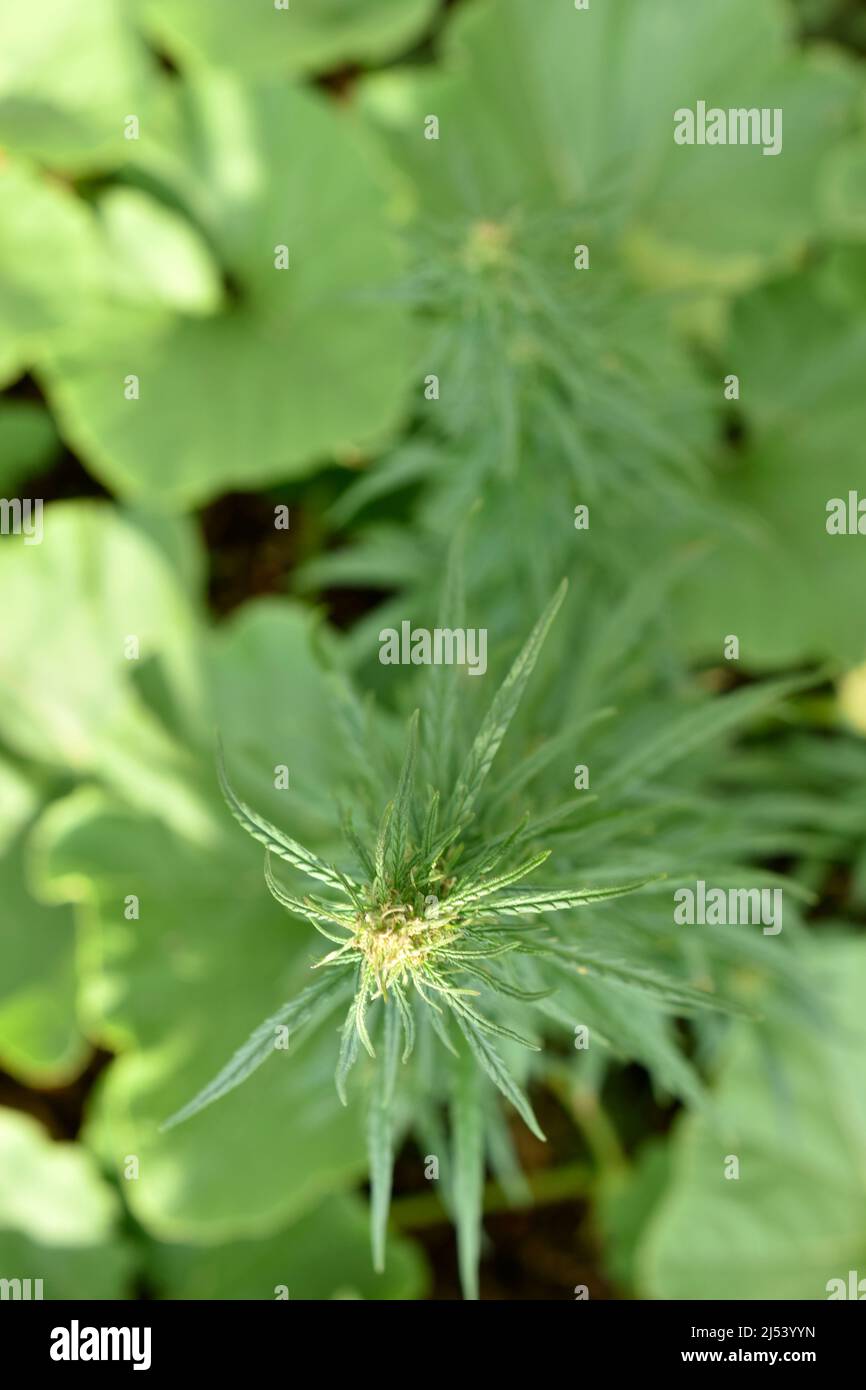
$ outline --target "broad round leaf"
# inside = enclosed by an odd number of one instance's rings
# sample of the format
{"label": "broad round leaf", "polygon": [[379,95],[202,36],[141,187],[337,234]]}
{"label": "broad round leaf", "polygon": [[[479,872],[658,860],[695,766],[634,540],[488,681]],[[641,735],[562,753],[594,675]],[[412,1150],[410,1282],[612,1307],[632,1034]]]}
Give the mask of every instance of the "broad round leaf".
{"label": "broad round leaf", "polygon": [[0,359],[0,380],[10,380],[32,361],[41,345],[64,333],[76,334],[90,297],[100,292],[104,267],[94,219],[82,203],[55,181],[21,162],[0,159],[0,338],[3,344]]}
{"label": "broad round leaf", "polygon": [[133,523],[102,503],[56,503],[43,509],[41,543],[28,545],[26,536],[5,538],[0,553],[0,582],[8,607],[0,663],[0,723],[6,743],[22,756],[80,775],[96,775],[142,806],[166,805],[203,834],[207,820],[193,786],[195,764],[187,747],[173,739],[144,697],[141,676],[148,669],[158,665],[173,714],[190,745],[196,742],[194,720],[200,718],[200,674],[196,664],[196,637],[191,606],[177,584],[166,558]]}
{"label": "broad round leaf", "polygon": [[47,1300],[117,1299],[126,1296],[131,1264],[130,1251],[120,1237],[121,1206],[114,1192],[105,1182],[91,1156],[79,1145],[54,1142],[32,1118],[9,1109],[0,1111],[0,1279],[42,1280],[42,1296]]}
{"label": "broad round leaf", "polygon": [[[795,1018],[769,1023],[765,1040],[753,1028],[741,1026],[732,1039],[718,1082],[715,1110],[682,1120],[675,1137],[672,1181],[651,1225],[638,1263],[646,1296],[665,1299],[827,1299],[830,1279],[848,1280],[849,1271],[866,1269],[866,1054],[863,1019],[866,1000],[866,952],[863,941],[825,941],[812,958],[817,980],[828,988],[829,1014],[819,1023]],[[738,1178],[724,1176],[731,1156],[739,1161]]]}
{"label": "broad round leaf", "polygon": [[259,1240],[240,1241],[219,1247],[154,1245],[149,1254],[149,1275],[163,1297],[177,1299],[356,1299],[406,1300],[422,1295],[425,1281],[423,1264],[418,1252],[405,1240],[395,1237],[389,1239],[385,1272],[376,1275],[370,1261],[368,1215],[361,1201],[348,1197],[331,1198],[289,1226]]}
{"label": "broad round leaf", "polygon": [[246,0],[242,7],[232,0],[140,0],[142,17],[156,38],[181,62],[210,64],[238,70],[255,76],[326,68],[348,60],[372,62],[396,53],[418,36],[436,9],[436,0]]}
{"label": "broad round leaf", "polygon": [[157,65],[130,24],[126,0],[41,0],[29,6],[5,0],[0,5],[0,145],[50,165],[77,173],[111,167],[125,159],[125,122],[130,115],[143,115]]}
{"label": "broad round leaf", "polygon": [[[725,367],[740,377],[740,409],[746,418],[745,446],[729,454],[717,474],[717,522],[709,522],[703,536],[713,547],[676,597],[677,625],[688,649],[701,659],[717,657],[728,633],[739,636],[741,659],[755,670],[829,656],[853,666],[866,654],[866,617],[861,599],[866,578],[866,546],[854,500],[854,532],[848,532],[849,492],[866,500],[866,466],[863,459],[862,383],[866,369],[866,325],[856,309],[866,258],[861,251],[833,267],[833,280],[825,285],[819,272],[785,280],[745,297],[736,307],[725,351]],[[834,499],[845,507],[846,534],[830,533],[828,504]]]}
{"label": "broad round leaf", "polygon": [[77,1024],[74,960],[74,920],[68,908],[43,905],[34,899],[27,883],[24,833],[39,806],[40,792],[13,766],[0,759],[0,897],[4,905],[0,920],[0,1065],[12,1074],[42,1085],[57,1084],[76,1072],[87,1052]]}
{"label": "broad round leaf", "polygon": [[[163,507],[198,503],[231,486],[249,487],[309,471],[334,454],[371,445],[399,422],[409,347],[406,313],[399,299],[400,260],[389,219],[389,189],[369,148],[321,98],[285,87],[241,89],[231,77],[212,74],[199,79],[176,134],[179,146],[142,143],[141,158],[175,185],[220,263],[226,307],[208,316],[166,308],[164,291],[138,307],[119,297],[99,314],[90,332],[45,360],[44,381],[65,435],[99,477],[124,495],[153,497]],[[148,217],[165,221],[166,214],[155,207]]]}
{"label": "broad round leaf", "polygon": [[[88,1128],[90,1141],[110,1168],[122,1174],[126,1154],[138,1156],[141,1173],[126,1192],[136,1216],[152,1233],[170,1239],[213,1240],[265,1231],[355,1178],[363,1168],[363,1146],[357,1114],[341,1107],[333,1084],[334,1041],[327,1029],[305,1042],[274,1049],[274,1055],[237,1089],[181,1126],[162,1133],[160,1127],[207,1083],[257,1027],[309,982],[310,927],[287,915],[268,895],[263,882],[261,849],[228,825],[225,843],[210,851],[196,848],[161,825],[83,792],[53,807],[40,824],[41,883],[58,897],[77,898],[82,915],[82,1011],[90,1033],[123,1056],[109,1070]],[[138,898],[138,920],[124,920],[124,904],[130,894]]]}

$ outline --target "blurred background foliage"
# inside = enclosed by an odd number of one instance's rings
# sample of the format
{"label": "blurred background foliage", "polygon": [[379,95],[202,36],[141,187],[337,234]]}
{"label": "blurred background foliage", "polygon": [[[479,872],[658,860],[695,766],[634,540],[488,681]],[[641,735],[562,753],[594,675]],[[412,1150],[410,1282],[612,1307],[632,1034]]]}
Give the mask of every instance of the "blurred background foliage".
{"label": "blurred background foliage", "polygon": [[[864,1057],[866,865],[866,540],[826,534],[826,500],[866,488],[863,381],[866,370],[866,26],[862,4],[828,0],[593,0],[585,13],[566,0],[293,0],[285,11],[264,0],[0,0],[0,493],[46,499],[43,544],[0,536],[0,1278],[44,1277],[47,1296],[207,1298],[452,1296],[457,1288],[452,1236],[413,1148],[400,1156],[388,1272],[374,1275],[367,1250],[362,1132],[333,1089],[333,1037],[319,1034],[185,1129],[158,1127],[304,977],[310,947],[262,890],[260,857],[222,813],[212,768],[212,731],[219,725],[243,795],[323,852],[332,848],[334,791],[350,758],[328,698],[333,670],[380,696],[383,737],[410,695],[376,662],[378,630],[407,618],[432,625],[447,544],[477,499],[466,566],[470,611],[489,630],[500,665],[564,573],[574,582],[564,628],[544,665],[535,728],[556,719],[555,689],[589,713],[615,703],[635,738],[699,697],[775,673],[814,671],[814,684],[709,750],[665,788],[679,808],[664,851],[700,876],[699,827],[723,862],[757,862],[807,893],[781,951],[690,937],[683,954],[695,980],[720,951],[735,989],[760,1001],[761,1023],[664,1021],[623,994],[611,1048],[551,1055],[532,1092],[552,1139],[546,1148],[512,1125],[525,1179],[504,1166],[488,1183],[483,1296],[696,1297],[823,1298],[826,1279],[866,1270]],[[752,147],[677,148],[670,135],[673,109],[696,103],[784,108],[784,154],[767,160]],[[624,842],[635,865],[661,832],[652,822]],[[562,1006],[592,1017],[592,985]],[[741,1182],[722,1179],[726,1153],[740,1155]],[[721,660],[727,634],[740,637],[740,663]],[[275,765],[291,768],[290,792],[274,790]],[[274,530],[276,505],[290,507],[290,530]],[[590,506],[589,530],[574,530],[576,505]],[[141,920],[124,918],[127,895],[140,896]],[[127,635],[139,637],[141,660],[124,659]]]}

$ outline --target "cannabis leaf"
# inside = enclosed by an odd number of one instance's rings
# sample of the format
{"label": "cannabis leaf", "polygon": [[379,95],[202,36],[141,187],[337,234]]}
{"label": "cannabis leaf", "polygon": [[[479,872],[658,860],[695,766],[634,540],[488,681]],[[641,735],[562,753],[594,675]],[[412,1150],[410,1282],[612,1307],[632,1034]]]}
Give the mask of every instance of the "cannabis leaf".
{"label": "cannabis leaf", "polygon": [[[461,1276],[466,1296],[476,1296],[481,1198],[486,1150],[478,1116],[498,1090],[540,1141],[545,1138],[527,1093],[531,1056],[538,1057],[551,1021],[568,1025],[568,1012],[555,995],[590,976],[596,990],[611,992],[610,1018],[631,1044],[641,1029],[630,1026],[623,996],[632,993],[648,1011],[646,1048],[681,1092],[694,1097],[698,1081],[665,1034],[657,1011],[684,1014],[707,1008],[742,1012],[736,1000],[670,972],[640,949],[623,947],[622,930],[594,931],[596,915],[666,877],[663,873],[629,872],[629,855],[605,868],[603,860],[576,880],[570,856],[538,845],[538,836],[563,830],[557,846],[582,843],[603,854],[611,837],[621,845],[645,827],[646,809],[631,802],[636,790],[707,740],[719,736],[806,682],[799,678],[704,703],[616,753],[602,782],[606,806],[583,794],[536,817],[520,816],[492,829],[504,786],[509,809],[567,747],[558,734],[509,768],[497,786],[488,777],[519,708],[565,593],[562,583],[550,599],[470,737],[465,736],[454,691],[458,671],[435,671],[423,699],[409,719],[401,766],[366,738],[365,753],[378,764],[365,780],[358,825],[343,815],[348,871],[316,854],[254,810],[234,792],[218,750],[218,778],[230,813],[265,850],[264,877],[269,894],[295,919],[308,922],[330,945],[311,965],[319,980],[259,1027],[209,1085],[168,1122],[176,1125],[236,1087],[271,1055],[278,1027],[310,1030],[345,1005],[333,1051],[337,1095],[345,1106],[353,1079],[365,1094],[373,1263],[380,1270],[384,1261],[396,1141],[408,1124],[430,1129],[430,1108],[443,1093],[451,1096],[453,1147],[446,1195],[458,1226]],[[458,555],[453,549],[446,580],[443,622],[463,608]],[[335,683],[345,725],[357,735],[366,724],[348,689]],[[572,737],[603,727],[605,720],[581,711],[567,724]],[[450,786],[437,764],[438,738],[445,736],[448,765],[457,768]],[[530,882],[541,867],[559,866],[540,887]],[[378,786],[385,805],[367,805]],[[283,882],[282,872],[295,874],[299,887]]]}

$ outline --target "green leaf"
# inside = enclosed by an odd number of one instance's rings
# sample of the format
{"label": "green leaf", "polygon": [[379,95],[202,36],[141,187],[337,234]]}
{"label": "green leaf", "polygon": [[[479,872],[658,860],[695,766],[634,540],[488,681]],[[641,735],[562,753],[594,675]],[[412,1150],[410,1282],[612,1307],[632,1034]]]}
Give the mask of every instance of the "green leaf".
{"label": "green leaf", "polygon": [[477,1060],[503,1095],[507,1098],[521,1116],[529,1129],[541,1140],[546,1140],[528,1100],[513,1080],[502,1059],[472,1019],[459,1012],[455,1012],[457,1023]]}
{"label": "green leaf", "polygon": [[362,1203],[352,1196],[333,1197],[289,1226],[270,1232],[258,1239],[239,1240],[227,1245],[210,1246],[151,1244],[146,1252],[149,1280],[162,1298],[189,1300],[279,1299],[286,1296],[291,1300],[365,1299],[404,1300],[422,1297],[428,1280],[424,1261],[416,1246],[406,1240],[390,1235],[387,1250],[387,1274],[377,1274],[371,1269],[369,1254],[368,1215]]}
{"label": "green leaf", "polygon": [[[38,1086],[56,1086],[76,1075],[87,1058],[87,1047],[81,1032],[76,1008],[75,931],[73,915],[67,907],[48,906],[35,900],[29,888],[25,862],[25,842],[18,841],[0,853],[0,898],[4,904],[0,920],[0,1060],[7,1073]],[[10,794],[10,774],[0,762],[0,798]]]}
{"label": "green leaf", "polygon": [[506,916],[516,916],[566,910],[571,908],[618,897],[635,892],[654,881],[652,877],[630,883],[606,887],[571,890],[567,889],[544,891],[528,889],[523,893],[518,893],[486,904],[482,910],[486,913],[501,913]]}
{"label": "green leaf", "polygon": [[414,1011],[411,998],[407,998],[402,986],[395,981],[391,986],[391,992],[399,1008],[405,1043],[401,1059],[404,1064],[409,1061],[414,1049],[416,1034]]}
{"label": "green leaf", "polygon": [[0,917],[0,1063],[8,1073],[37,1085],[57,1085],[75,1075],[84,1063],[87,1048],[80,1030],[76,1004],[75,940],[73,915],[67,908],[50,907],[32,897],[27,869],[27,829],[40,807],[41,790],[9,763],[0,758],[0,894],[5,908]]}
{"label": "green leaf", "polygon": [[[228,290],[219,312],[189,314],[166,304],[166,286],[137,306],[116,292],[108,296],[93,326],[44,355],[40,375],[64,435],[100,480],[126,497],[155,497],[163,509],[190,507],[234,487],[250,488],[310,472],[329,459],[376,446],[400,421],[411,349],[406,309],[393,290],[401,274],[401,257],[392,232],[388,174],[357,130],[319,95],[285,85],[245,88],[225,71],[198,71],[171,123],[146,128],[129,150],[150,182],[161,181],[165,206],[178,205],[210,248]],[[146,217],[164,227],[169,213],[157,206]],[[126,398],[126,377],[138,378],[138,398]],[[180,230],[172,218],[174,244]]]}
{"label": "green leaf", "polygon": [[[443,793],[452,786],[456,733],[459,726],[458,716],[460,684],[458,671],[443,665],[430,668],[425,688],[425,728],[427,736],[428,770],[430,783]],[[439,603],[437,626],[443,630],[459,630],[465,626],[465,601],[464,556],[466,526],[462,525],[456,531],[449,546]]]}
{"label": "green leaf", "polygon": [[484,1148],[480,1075],[472,1053],[468,1048],[463,1048],[452,1070],[451,1119],[452,1141],[452,1187],[454,1215],[457,1228],[459,1269],[463,1294],[466,1299],[478,1299],[478,1268],[480,1257],[481,1225],[484,1171]]}
{"label": "green leaf", "polygon": [[120,1299],[131,1295],[132,1251],[121,1234],[123,1214],[116,1192],[107,1184],[91,1154],[81,1144],[57,1143],[30,1116],[3,1108],[0,1112],[0,1279],[42,1279],[42,1297],[47,1300]]}
{"label": "green leaf", "polygon": [[126,6],[115,0],[95,0],[83,6],[75,0],[40,0],[38,7],[23,8],[8,4],[0,8],[0,143],[8,149],[74,173],[114,168],[126,160],[130,146],[125,137],[125,121],[130,114],[145,122],[153,96],[157,70],[155,60],[130,23]]}
{"label": "green leaf", "polygon": [[[107,1172],[123,1177],[124,1155],[137,1154],[145,1180],[123,1185],[135,1222],[158,1237],[211,1243],[272,1230],[362,1175],[364,1164],[363,1116],[353,1101],[344,1109],[333,1088],[336,1038],[327,1023],[185,1125],[163,1133],[158,1126],[220,1071],[233,1045],[309,983],[311,928],[286,929],[285,913],[262,883],[262,850],[234,827],[221,806],[209,743],[215,717],[202,694],[189,701],[191,735],[179,714],[183,700],[160,701],[163,736],[174,751],[180,735],[187,752],[181,794],[196,788],[213,834],[203,838],[179,817],[174,792],[163,789],[149,815],[141,793],[150,768],[139,771],[127,748],[114,796],[84,788],[45,811],[32,834],[35,891],[52,901],[74,901],[77,921],[78,1006],[86,1033],[115,1055],[89,1105],[85,1135]],[[211,637],[193,627],[187,654],[195,690],[207,690],[230,742],[233,778],[259,803],[303,825],[306,842],[331,851],[320,816],[309,814],[307,789],[330,786],[342,754],[328,709],[325,679],[312,660],[308,617],[287,601],[250,606]],[[40,618],[40,678],[32,697],[21,678],[35,658],[22,621],[20,648],[3,647],[16,708],[29,716],[36,750],[48,746],[52,725],[44,717],[46,696],[58,699],[56,671],[68,666],[65,710],[77,711],[75,682],[100,675],[106,660],[105,620],[117,606],[120,635],[135,627],[151,572],[174,562],[173,608],[155,609],[154,628],[165,645],[179,636],[194,571],[174,543],[158,545],[159,525],[141,534],[134,551],[117,547],[103,595],[101,531],[92,525],[51,531],[52,541],[21,559],[48,559],[68,600],[62,624],[48,605]],[[114,685],[97,678],[85,728],[101,739],[113,721]],[[146,711],[154,712],[121,653],[116,672],[122,694],[128,681]],[[275,790],[274,769],[279,762],[291,767],[291,790]],[[140,920],[127,920],[123,907],[130,894],[138,897]],[[79,638],[92,603],[93,649]],[[168,663],[168,689],[185,691]],[[79,570],[88,579],[80,599],[73,578]],[[0,553],[0,565],[15,553],[12,540]],[[297,714],[297,728],[286,724],[286,706]],[[29,602],[38,594],[31,562]],[[102,769],[101,751],[83,769]],[[4,731],[14,727],[3,708]],[[69,721],[58,727],[71,740]]]}
{"label": "green leaf", "polygon": [[[866,1080],[863,1019],[866,996],[866,953],[863,941],[824,938],[810,958],[831,1004],[833,1022],[818,1028],[803,1026],[802,1018],[781,1015],[758,1030],[741,1025],[726,1045],[711,1111],[681,1120],[674,1134],[671,1181],[638,1254],[639,1289],[645,1298],[826,1300],[832,1278],[848,1282],[849,1269],[863,1271],[866,1252]],[[738,1179],[724,1176],[732,1156],[739,1161]]]}
{"label": "green leaf", "polygon": [[356,1001],[354,997],[348,1010],[341,1033],[340,1046],[335,1076],[336,1088],[341,1102],[344,1106],[348,1104],[346,1085],[347,1078],[358,1057],[360,1038],[356,1025],[357,1007]]}
{"label": "green leaf", "polygon": [[[204,698],[193,609],[165,555],[131,520],[104,504],[89,502],[56,503],[43,509],[43,544],[30,546],[10,536],[0,549],[0,585],[8,603],[0,661],[0,723],[5,743],[18,754],[67,775],[97,777],[144,810],[157,810],[184,831],[213,844],[220,831],[215,807],[207,807],[204,778],[197,764]],[[178,737],[172,736],[144,693],[138,674],[144,665],[158,668]]]}
{"label": "green leaf", "polygon": [[380,1273],[384,1271],[388,1214],[390,1208],[394,1152],[393,1096],[399,1052],[399,1023],[397,1005],[383,1001],[383,1039],[380,1057],[375,1071],[373,1088],[368,1107],[367,1134],[371,1197],[370,1217],[372,1254],[374,1267]]}
{"label": "green leaf", "polygon": [[739,636],[741,658],[753,670],[769,670],[829,658],[853,666],[866,652],[866,616],[859,601],[866,575],[866,554],[859,534],[828,534],[828,502],[835,498],[847,502],[850,489],[862,488],[862,470],[851,469],[862,439],[861,385],[866,371],[866,322],[863,314],[866,250],[852,246],[844,256],[825,256],[815,267],[744,297],[733,309],[730,331],[722,347],[726,369],[739,374],[744,432],[741,448],[722,457],[716,479],[717,515],[733,512],[738,524],[706,524],[700,537],[712,547],[677,593],[673,612],[685,651],[698,660],[717,659],[726,633]]}
{"label": "green leaf", "polygon": [[374,889],[376,896],[380,896],[384,889],[386,880],[386,854],[389,841],[389,833],[394,808],[393,801],[387,803],[381,819],[375,850],[374,867],[375,872],[374,883]]}
{"label": "green leaf", "polygon": [[256,1070],[273,1055],[278,1045],[278,1029],[289,1028],[289,1042],[293,1033],[300,1034],[305,1028],[313,1027],[330,1013],[348,992],[348,984],[344,979],[327,976],[305,989],[296,999],[287,1003],[257,1028],[218,1074],[185,1106],[165,1121],[163,1128],[167,1130],[187,1120],[241,1084]]}
{"label": "green leaf", "polygon": [[470,990],[463,991],[451,988],[446,994],[450,1008],[482,1032],[503,1038],[534,1051],[540,1051],[540,1046],[536,1043],[497,1021],[480,1014],[466,1002],[465,993],[478,993]]}
{"label": "green leaf", "polygon": [[[334,824],[334,788],[342,783],[351,750],[346,732],[335,727],[330,699],[332,679],[309,659],[312,648],[327,638],[315,616],[299,604],[270,598],[247,602],[221,624],[209,647],[209,686],[212,691],[216,723],[229,758],[233,787],[245,801],[277,825],[290,816],[299,839],[332,844],[334,855],[343,851]],[[286,769],[288,786],[276,786],[275,772]],[[212,753],[209,748],[209,775],[213,782]]]}
{"label": "green leaf", "polygon": [[524,989],[498,977],[476,965],[468,964],[466,954],[458,951],[454,953],[461,966],[467,973],[482,980],[490,989],[507,997],[526,1002],[533,1002],[548,996],[553,990],[530,990]]}
{"label": "green leaf", "polygon": [[517,708],[536,662],[544,640],[565,596],[567,585],[564,580],[542,614],[498,691],[473,743],[461,773],[452,799],[451,818],[459,821],[471,811]]}
{"label": "green leaf", "polygon": [[565,946],[546,943],[542,949],[557,958],[560,970],[569,973],[574,970],[604,979],[608,978],[636,987],[672,1012],[692,1011],[696,1009],[712,1009],[727,1013],[750,1016],[750,1011],[736,1001],[718,996],[710,990],[697,988],[664,973],[624,959],[589,942],[582,942],[579,946]]}
{"label": "green leaf", "polygon": [[656,733],[619,759],[604,780],[605,794],[629,789],[656,776],[687,756],[703,744],[739,727],[791,694],[815,684],[815,676],[795,676],[738,690],[724,697],[704,700],[697,706],[668,721]]}
{"label": "green leaf", "polygon": [[[621,249],[643,277],[672,286],[735,286],[752,283],[769,266],[789,260],[822,225],[820,174],[823,160],[845,132],[859,101],[857,78],[842,59],[825,52],[802,52],[795,44],[786,10],[772,0],[718,0],[718,4],[684,6],[677,0],[618,0],[579,11],[565,0],[540,6],[536,0],[485,0],[457,10],[445,35],[445,58],[439,67],[390,72],[372,80],[367,99],[417,189],[423,216],[439,225],[459,218],[508,222],[515,209],[545,210],[585,205],[587,222],[603,201],[622,237]],[[766,158],[757,146],[678,146],[674,141],[674,111],[700,101],[714,108],[784,108],[783,152]],[[421,137],[427,112],[439,116],[440,139],[427,145]],[[514,91],[525,93],[525,102],[515,105]]]}
{"label": "green leaf", "polygon": [[545,740],[533,752],[517,762],[496,784],[493,794],[497,799],[504,799],[520,792],[542,773],[557,759],[570,753],[579,735],[591,729],[593,725],[610,719],[615,712],[613,707],[596,712],[575,724],[571,725],[556,736]]}
{"label": "green leaf", "polygon": [[638,1061],[652,1075],[654,1086],[692,1106],[706,1105],[706,1096],[697,1069],[683,1054],[672,1014],[681,1014],[685,1009],[660,990],[645,986],[642,980],[635,979],[629,982],[610,971],[596,972],[593,966],[581,968],[576,958],[574,966],[559,973],[557,990],[550,1000],[543,1000],[538,1007],[567,1030],[573,1044],[575,1027],[583,1024],[589,1031],[590,1048],[598,1044],[623,1063]]}
{"label": "green leaf", "polygon": [[462,909],[473,904],[532,873],[538,867],[549,858],[551,851],[543,851],[530,860],[507,873],[499,875],[495,878],[470,883],[467,887],[449,895],[447,902],[450,911],[457,908]]}
{"label": "green leaf", "polygon": [[416,709],[410,721],[406,751],[393,804],[393,809],[387,824],[387,836],[384,852],[384,866],[391,882],[400,882],[403,873],[406,851],[411,832],[415,771],[418,741],[418,732],[420,713]]}
{"label": "green leaf", "polygon": [[233,0],[209,0],[205,6],[194,0],[138,0],[143,20],[157,39],[184,64],[228,67],[252,76],[284,74],[363,63],[375,63],[398,52],[419,36],[435,9],[435,0],[299,0],[278,8],[271,1],[239,9]]}
{"label": "green leaf", "polygon": [[668,1183],[670,1174],[670,1148],[663,1140],[649,1138],[639,1150],[634,1164],[626,1174],[611,1175],[603,1184],[598,1199],[598,1218],[603,1234],[604,1262],[606,1270],[622,1290],[633,1292],[635,1281],[635,1258],[649,1221]]}
{"label": "green leaf", "polygon": [[0,337],[3,343],[0,380],[11,380],[33,362],[45,344],[67,333],[80,333],[90,297],[99,293],[103,271],[95,218],[69,191],[16,160],[4,159],[0,172]]}
{"label": "green leaf", "polygon": [[223,292],[220,272],[206,244],[187,221],[139,190],[121,187],[110,189],[99,201],[97,207],[107,238],[115,286],[118,294],[131,302],[163,306],[193,315],[208,315],[223,307]]}
{"label": "green leaf", "polygon": [[825,182],[825,194],[827,209],[834,230],[840,238],[850,237],[862,240],[866,235],[866,198],[863,193],[866,182],[866,144],[861,131],[856,136],[837,149],[829,162]]}
{"label": "green leaf", "polygon": [[265,846],[267,852],[283,859],[301,872],[334,888],[343,890],[345,881],[335,870],[298,842],[270,823],[237,797],[227,779],[221,744],[217,756],[217,766],[220,785],[224,798],[233,816],[252,838]]}
{"label": "green leaf", "polygon": [[[328,922],[349,928],[353,925],[353,919],[344,913],[340,914],[336,909],[344,904],[326,905],[310,899],[300,900],[289,894],[275,878],[270,861],[270,850],[266,850],[265,859],[265,882],[272,896],[284,907],[294,914],[314,923]],[[331,938],[337,940],[341,938]]]}

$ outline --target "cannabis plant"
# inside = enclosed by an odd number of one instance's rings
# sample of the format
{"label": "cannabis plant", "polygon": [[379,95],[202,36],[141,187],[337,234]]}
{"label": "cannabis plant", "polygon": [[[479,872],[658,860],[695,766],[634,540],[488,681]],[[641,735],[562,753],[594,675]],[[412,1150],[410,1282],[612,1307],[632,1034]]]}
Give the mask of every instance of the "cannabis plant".
{"label": "cannabis plant", "polygon": [[[470,739],[461,747],[460,716],[468,681],[453,666],[427,669],[424,704],[411,715],[402,763],[391,796],[375,810],[388,750],[365,711],[341,686],[340,715],[353,726],[359,777],[353,796],[358,818],[344,812],[345,859],[331,864],[259,815],[234,792],[219,755],[219,782],[232,816],[265,850],[266,887],[293,918],[310,924],[328,943],[312,965],[316,980],[258,1028],[211,1083],[168,1123],[185,1120],[241,1083],[281,1045],[345,1010],[334,1058],[336,1091],[347,1104],[351,1073],[364,1054],[373,1260],[383,1266],[396,1138],[411,1130],[429,1156],[441,1161],[444,1197],[457,1225],[462,1283],[467,1296],[476,1296],[484,1167],[488,1160],[511,1191],[520,1182],[507,1128],[492,1096],[497,1089],[540,1141],[544,1137],[526,1089],[529,1055],[540,1054],[546,1034],[568,1035],[589,1018],[602,1044],[644,1055],[668,1088],[693,1100],[699,1088],[668,1033],[663,1014],[690,1014],[700,1008],[739,1009],[704,976],[690,983],[675,948],[652,942],[660,923],[670,939],[670,911],[656,898],[654,913],[605,922],[602,905],[661,887],[664,876],[646,864],[647,821],[668,825],[665,866],[681,877],[712,856],[695,853],[694,828],[715,832],[725,861],[725,828],[694,793],[648,797],[641,784],[713,733],[723,732],[779,693],[779,685],[702,704],[652,738],[641,728],[638,745],[616,760],[605,780],[609,802],[602,810],[584,790],[536,815],[515,805],[609,710],[570,719],[494,782],[490,774],[566,592],[564,582],[546,606]],[[460,545],[454,542],[441,611],[462,618]],[[760,962],[764,942],[735,947],[736,963]],[[289,864],[308,889],[282,881],[278,862]],[[583,843],[590,862],[577,869],[576,845]],[[442,1103],[448,1102],[450,1135],[442,1130]],[[607,986],[601,1011],[592,990]],[[672,968],[659,966],[666,949]]]}

